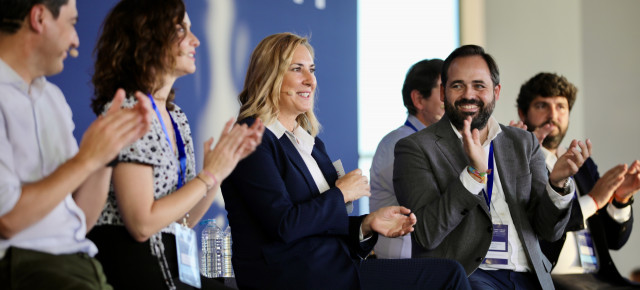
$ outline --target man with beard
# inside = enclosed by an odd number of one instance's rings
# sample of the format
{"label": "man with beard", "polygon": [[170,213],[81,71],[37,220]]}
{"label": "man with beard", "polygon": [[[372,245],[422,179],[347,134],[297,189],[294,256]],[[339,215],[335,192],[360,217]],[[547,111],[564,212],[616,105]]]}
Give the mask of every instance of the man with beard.
{"label": "man with beard", "polygon": [[[541,241],[542,250],[555,266],[552,272],[555,286],[559,289],[586,289],[632,285],[621,276],[611,259],[609,249],[618,250],[626,243],[630,235],[633,221],[631,206],[635,192],[640,188],[640,161],[635,161],[628,169],[624,164],[613,167],[602,176],[599,175],[596,165],[592,159],[588,158],[574,177],[577,185],[577,196],[574,200],[570,219],[562,239],[552,243]],[[570,112],[576,99],[577,88],[564,77],[551,73],[539,73],[522,85],[517,100],[519,117],[529,131],[533,131],[543,146],[542,151],[545,156],[547,168],[552,169],[561,154],[567,150],[560,146],[568,128]],[[584,253],[579,249],[588,249]]]}
{"label": "man with beard", "polygon": [[443,63],[440,99],[445,103],[445,114],[439,122],[399,141],[395,147],[394,186],[400,204],[410,208],[419,219],[412,236],[412,256],[448,258],[456,260],[464,266],[473,288],[552,289],[553,285],[550,274],[551,264],[541,252],[538,237],[552,241],[560,238],[568,221],[574,184],[571,177],[591,154],[591,142],[572,141],[567,154],[562,155],[551,172],[547,171],[538,141],[532,133],[516,128],[501,125],[491,116],[500,92],[498,67],[492,57],[479,46],[467,45],[454,50]]}

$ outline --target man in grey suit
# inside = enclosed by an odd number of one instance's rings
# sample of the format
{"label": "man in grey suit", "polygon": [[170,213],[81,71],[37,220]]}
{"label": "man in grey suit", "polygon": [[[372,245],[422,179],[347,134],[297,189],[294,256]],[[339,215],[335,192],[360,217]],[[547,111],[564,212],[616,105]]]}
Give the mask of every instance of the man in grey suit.
{"label": "man in grey suit", "polygon": [[441,98],[445,105],[445,116],[435,124],[398,142],[395,149],[394,186],[400,204],[412,209],[418,219],[412,239],[412,257],[437,257],[454,259],[461,263],[469,276],[472,287],[476,289],[553,289],[550,273],[551,265],[541,252],[538,238],[552,241],[560,238],[568,221],[575,184],[571,178],[590,155],[591,143],[574,140],[566,154],[562,155],[551,172],[547,171],[538,141],[532,133],[516,128],[502,126],[491,116],[500,92],[499,73],[495,60],[479,46],[467,45],[454,50],[444,62],[442,73]]}

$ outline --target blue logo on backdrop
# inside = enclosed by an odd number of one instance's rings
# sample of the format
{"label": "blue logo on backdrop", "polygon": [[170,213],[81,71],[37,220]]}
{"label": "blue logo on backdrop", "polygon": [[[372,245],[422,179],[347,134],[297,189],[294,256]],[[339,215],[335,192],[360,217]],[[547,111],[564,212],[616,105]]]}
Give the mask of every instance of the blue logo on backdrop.
{"label": "blue logo on backdrop", "polygon": [[[332,160],[341,159],[347,172],[357,168],[358,161],[357,128],[357,1],[295,0],[260,1],[256,0],[211,0],[207,1],[185,1],[194,33],[201,40],[201,45],[196,51],[197,73],[179,79],[174,86],[176,90],[176,102],[186,113],[190,121],[195,142],[198,162],[202,159],[202,143],[211,136],[217,139],[225,121],[237,114],[239,106],[237,96],[243,84],[250,54],[260,40],[269,35],[281,32],[290,32],[309,37],[316,54],[318,89],[316,103],[316,112],[323,127],[320,136],[325,143]],[[81,21],[77,27],[81,43],[78,59],[66,59],[64,72],[49,79],[60,86],[72,108],[76,125],[75,136],[79,140],[90,123],[95,117],[88,106],[94,93],[90,83],[93,63],[92,51],[95,45],[103,19],[116,1],[78,1],[77,5]],[[217,194],[216,201],[205,217],[227,220],[221,195]]]}

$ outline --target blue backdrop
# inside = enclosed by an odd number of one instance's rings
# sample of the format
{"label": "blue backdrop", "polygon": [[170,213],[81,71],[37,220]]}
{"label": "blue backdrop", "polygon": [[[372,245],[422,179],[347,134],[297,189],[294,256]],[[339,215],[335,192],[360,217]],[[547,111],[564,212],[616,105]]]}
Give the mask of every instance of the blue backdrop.
{"label": "blue backdrop", "polygon": [[[271,34],[281,32],[291,32],[311,37],[311,44],[315,47],[318,87],[316,112],[323,127],[320,136],[324,141],[333,160],[341,159],[347,172],[356,168],[358,163],[357,124],[357,1],[291,0],[228,0],[192,1],[186,0],[187,10],[192,22],[192,31],[202,41],[196,56],[197,72],[193,75],[183,77],[176,82],[176,102],[186,113],[190,120],[196,144],[201,144],[210,136],[217,137],[225,120],[237,114],[237,94],[242,87],[250,53],[260,40]],[[102,21],[116,0],[100,1],[78,1],[79,21],[77,28],[80,39],[80,56],[75,59],[66,59],[63,73],[50,78],[64,92],[73,111],[73,118],[76,125],[75,135],[79,142],[84,131],[95,118],[89,106],[94,91],[90,82],[94,60],[92,54]],[[220,196],[206,217],[226,217]],[[197,160],[201,160],[202,147],[196,147]]]}

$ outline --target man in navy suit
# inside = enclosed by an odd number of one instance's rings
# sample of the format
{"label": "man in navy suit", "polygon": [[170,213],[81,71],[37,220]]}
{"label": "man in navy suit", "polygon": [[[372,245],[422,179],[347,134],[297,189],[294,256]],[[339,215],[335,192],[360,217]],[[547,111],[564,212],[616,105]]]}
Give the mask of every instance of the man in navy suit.
{"label": "man in navy suit", "polygon": [[[592,158],[588,158],[574,177],[577,185],[577,193],[573,203],[570,221],[562,238],[554,243],[541,241],[542,250],[554,265],[552,275],[555,286],[560,289],[578,289],[623,286],[632,285],[621,276],[611,259],[609,249],[618,250],[626,243],[630,235],[633,221],[632,210],[633,196],[640,186],[639,162],[635,161],[629,168],[624,164],[613,167],[601,177]],[[541,144],[548,168],[552,169],[559,155],[566,151],[560,144],[568,129],[570,111],[576,99],[577,88],[564,77],[551,73],[539,73],[522,85],[517,101],[519,117],[529,131],[534,132]]]}

